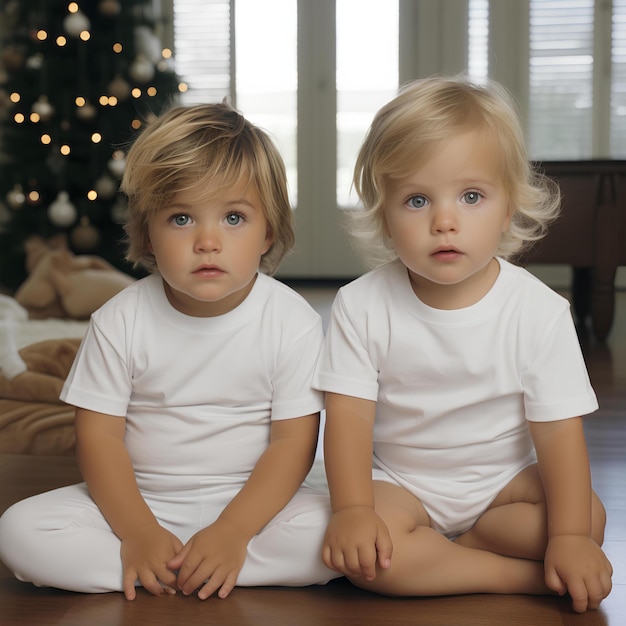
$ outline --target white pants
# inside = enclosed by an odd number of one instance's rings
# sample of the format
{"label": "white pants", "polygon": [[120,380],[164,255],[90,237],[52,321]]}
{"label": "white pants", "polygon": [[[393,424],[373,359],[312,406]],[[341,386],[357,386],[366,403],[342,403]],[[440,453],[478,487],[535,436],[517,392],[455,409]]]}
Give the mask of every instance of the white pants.
{"label": "white pants", "polygon": [[[120,543],[89,494],[84,483],[62,488],[28,498],[10,507],[0,519],[0,558],[19,579],[36,585],[90,593],[122,591],[123,574],[120,553]],[[322,541],[331,512],[327,494],[305,486],[301,488],[283,510],[249,543],[247,557],[236,583],[240,586],[302,586],[325,583],[340,575],[324,566],[321,560]],[[161,524],[173,533],[184,543],[199,530],[211,524],[239,490],[241,485],[221,486],[213,488],[180,493],[142,495]]]}

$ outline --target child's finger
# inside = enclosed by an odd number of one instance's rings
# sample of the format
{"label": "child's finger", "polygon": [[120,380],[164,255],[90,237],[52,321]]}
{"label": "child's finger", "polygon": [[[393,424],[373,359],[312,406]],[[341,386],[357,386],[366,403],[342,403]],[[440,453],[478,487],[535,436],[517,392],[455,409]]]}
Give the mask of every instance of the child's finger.
{"label": "child's finger", "polygon": [[198,597],[203,601],[213,595],[218,589],[222,588],[226,585],[225,589],[228,593],[226,595],[232,590],[232,586],[227,585],[227,581],[229,577],[229,574],[227,569],[223,567],[218,567],[209,576],[205,577],[206,582],[198,593]]}
{"label": "child's finger", "polygon": [[178,553],[171,559],[167,563],[167,567],[171,570],[178,570],[182,565],[186,557],[190,550],[189,544],[181,547]]}
{"label": "child's finger", "polygon": [[564,595],[567,591],[567,587],[554,568],[546,569],[545,576],[545,582],[548,587],[560,595]]}
{"label": "child's finger", "polygon": [[218,596],[223,599],[229,596],[234,588],[238,577],[238,571],[233,571],[227,576],[226,580],[218,592]]}
{"label": "child's finger", "polygon": [[123,589],[126,600],[134,600],[136,596],[136,586],[137,574],[134,569],[129,569],[124,572],[123,581]]}
{"label": "child's finger", "polygon": [[376,548],[378,555],[378,563],[381,568],[386,569],[390,566],[393,552],[393,544],[387,528],[384,532],[379,532],[376,543]]}
{"label": "child's finger", "polygon": [[369,545],[359,549],[359,574],[369,581],[373,581],[376,577],[376,566],[377,558],[375,545]]}
{"label": "child's finger", "polygon": [[163,587],[157,578],[155,574],[151,571],[147,571],[146,573],[140,574],[139,579],[141,584],[147,591],[153,595],[157,596],[161,595],[166,592]]}

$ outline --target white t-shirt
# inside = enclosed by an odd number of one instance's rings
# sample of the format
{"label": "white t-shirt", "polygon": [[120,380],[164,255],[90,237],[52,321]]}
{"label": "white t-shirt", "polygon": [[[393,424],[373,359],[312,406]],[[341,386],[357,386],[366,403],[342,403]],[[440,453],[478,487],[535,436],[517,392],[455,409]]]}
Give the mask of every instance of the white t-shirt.
{"label": "white t-shirt", "polygon": [[412,490],[427,506],[429,499],[471,499],[475,490],[477,501],[492,498],[523,468],[536,459],[526,421],[556,421],[593,412],[598,406],[585,366],[569,309],[569,303],[525,270],[500,259],[500,273],[492,289],[477,304],[458,310],[438,310],[425,305],[413,293],[406,268],[396,259],[341,288],[334,303],[326,339],[313,384],[321,390],[377,401],[373,440],[375,465]]}
{"label": "white t-shirt", "polygon": [[190,317],[177,311],[168,302],[160,275],[149,276],[125,289],[94,313],[81,347],[61,393],[61,399],[70,404],[106,414],[127,417],[125,440],[141,489],[153,490],[192,489],[244,482],[269,443],[270,421],[294,418],[318,412],[323,408],[323,395],[310,386],[323,338],[321,319],[302,297],[276,280],[260,273],[250,294],[240,306],[225,315],[209,318]]}

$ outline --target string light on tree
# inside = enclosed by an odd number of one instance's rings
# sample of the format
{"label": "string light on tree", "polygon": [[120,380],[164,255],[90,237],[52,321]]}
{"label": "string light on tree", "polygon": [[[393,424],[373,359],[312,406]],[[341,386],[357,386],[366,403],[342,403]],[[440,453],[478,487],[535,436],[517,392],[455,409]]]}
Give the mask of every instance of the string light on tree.
{"label": "string light on tree", "polygon": [[3,161],[0,170],[0,204],[5,206],[0,234],[0,275],[5,286],[15,290],[24,279],[23,258],[16,258],[24,248],[23,243],[35,233],[47,238],[63,233],[75,251],[89,250],[129,273],[134,272],[123,258],[123,249],[117,244],[124,236],[122,225],[126,217],[126,200],[118,189],[125,167],[124,152],[116,147],[126,145],[150,112],[158,113],[176,103],[178,80],[171,55],[158,36],[165,28],[158,4],[152,0],[4,0],[0,5],[0,133],[3,141]]}
{"label": "string light on tree", "polygon": [[31,189],[28,194],[27,196],[27,200],[29,204],[33,205],[37,204],[40,200],[40,192],[35,189]]}

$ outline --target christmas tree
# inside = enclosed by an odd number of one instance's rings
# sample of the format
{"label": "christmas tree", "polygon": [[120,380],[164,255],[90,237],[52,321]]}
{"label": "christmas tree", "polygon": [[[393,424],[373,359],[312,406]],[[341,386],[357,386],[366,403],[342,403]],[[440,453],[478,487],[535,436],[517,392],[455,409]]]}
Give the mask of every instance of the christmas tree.
{"label": "christmas tree", "polygon": [[174,70],[170,50],[164,49],[159,34],[162,26],[150,0],[82,0],[78,3],[65,0],[0,0],[0,286],[12,291],[26,278],[24,243],[33,234],[48,239],[62,235],[73,253],[99,255],[123,271],[133,273],[124,259],[123,228],[126,206],[118,187],[125,166],[124,155],[130,141],[148,118],[176,103],[181,84]]}

